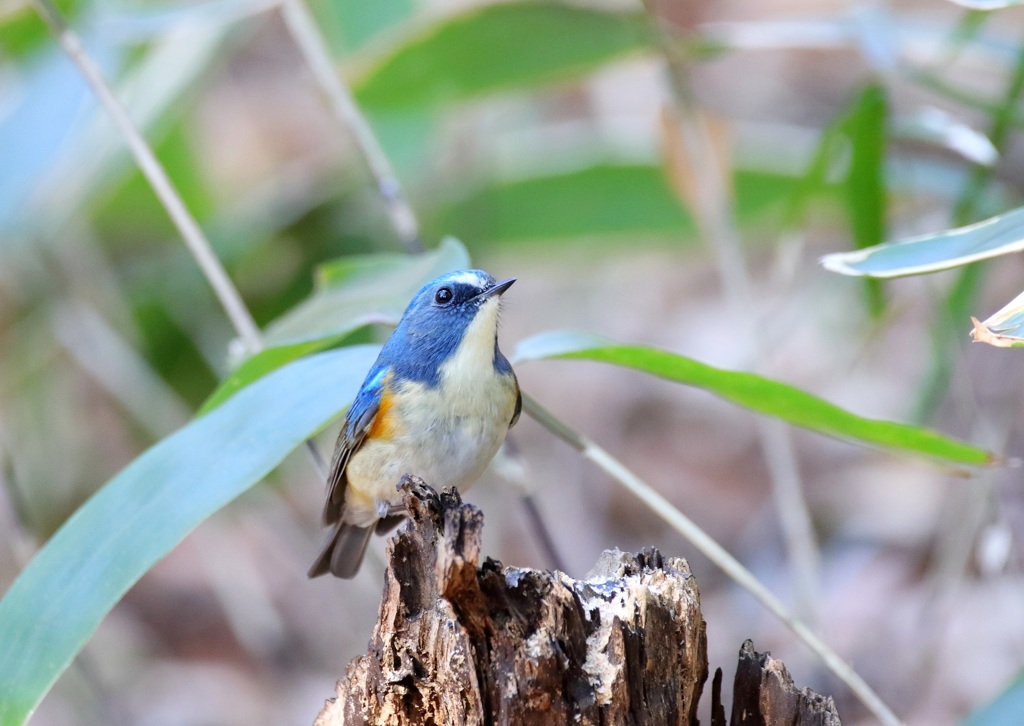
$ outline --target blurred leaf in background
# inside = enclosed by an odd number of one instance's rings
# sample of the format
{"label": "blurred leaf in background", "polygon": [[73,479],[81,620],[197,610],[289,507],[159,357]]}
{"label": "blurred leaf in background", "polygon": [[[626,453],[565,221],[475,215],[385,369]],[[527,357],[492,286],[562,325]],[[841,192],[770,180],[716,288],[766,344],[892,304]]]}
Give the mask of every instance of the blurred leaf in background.
{"label": "blurred leaf in background", "polygon": [[[855,246],[863,248],[881,244],[885,238],[886,216],[886,186],[884,178],[885,149],[887,134],[887,106],[884,88],[876,83],[866,87],[855,101],[851,109],[837,127],[848,145],[848,170],[846,174],[844,196]],[[866,281],[866,294],[870,313],[876,318],[884,312],[884,296],[879,282]]]}
{"label": "blurred leaf in background", "polygon": [[352,86],[357,99],[370,109],[433,106],[464,100],[489,92],[529,88],[557,81],[569,81],[625,54],[653,47],[653,35],[649,20],[643,12],[610,12],[587,6],[562,3],[520,1],[485,5],[448,17],[433,26],[415,28],[386,53],[369,61],[369,67],[358,71]]}

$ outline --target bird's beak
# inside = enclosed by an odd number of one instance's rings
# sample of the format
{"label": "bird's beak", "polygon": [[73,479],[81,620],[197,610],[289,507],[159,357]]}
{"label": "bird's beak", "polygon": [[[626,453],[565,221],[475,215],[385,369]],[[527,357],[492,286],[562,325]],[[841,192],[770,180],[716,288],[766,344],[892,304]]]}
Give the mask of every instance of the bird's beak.
{"label": "bird's beak", "polygon": [[494,296],[499,296],[503,293],[516,282],[516,278],[509,278],[509,279],[499,282],[488,288],[474,298],[476,300],[485,300]]}

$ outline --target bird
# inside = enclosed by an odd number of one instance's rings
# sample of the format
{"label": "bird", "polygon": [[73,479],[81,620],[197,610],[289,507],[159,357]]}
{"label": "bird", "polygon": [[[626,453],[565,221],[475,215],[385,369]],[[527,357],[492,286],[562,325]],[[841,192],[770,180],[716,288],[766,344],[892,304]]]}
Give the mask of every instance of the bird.
{"label": "bird", "polygon": [[372,533],[386,534],[404,518],[398,486],[404,474],[413,474],[437,489],[453,486],[463,492],[479,479],[519,417],[522,405],[519,385],[511,364],[499,349],[497,335],[502,294],[517,280],[512,278],[499,282],[482,270],[469,269],[446,273],[426,284],[415,294],[367,375],[347,413],[334,450],[327,478],[327,497],[322,516],[323,526],[332,528],[308,575],[310,579],[328,573],[347,580],[357,574]]}

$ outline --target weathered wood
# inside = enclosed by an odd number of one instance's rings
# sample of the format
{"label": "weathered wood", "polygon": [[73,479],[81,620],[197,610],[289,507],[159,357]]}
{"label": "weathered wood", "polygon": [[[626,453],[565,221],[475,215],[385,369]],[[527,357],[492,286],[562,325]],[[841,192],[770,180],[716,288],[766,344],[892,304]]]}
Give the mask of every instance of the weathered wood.
{"label": "weathered wood", "polygon": [[721,668],[716,668],[712,683],[711,726],[727,726],[724,707],[722,703],[721,694],[723,676],[723,672]]}
{"label": "weathered wood", "polygon": [[797,689],[783,662],[771,658],[770,653],[759,654],[754,650],[752,641],[746,640],[741,647],[734,685],[734,695],[730,726],[840,726],[840,720],[832,698],[819,695],[807,688]]}
{"label": "weathered wood", "polygon": [[409,477],[405,502],[412,523],[389,542],[384,594],[369,651],[350,664],[336,694],[317,718],[315,726],[350,724],[697,724],[696,708],[707,673],[706,638],[696,585],[685,560],[664,558],[653,549],[637,555],[608,551],[585,580],[574,580],[563,574],[507,567],[488,559],[478,568],[483,518],[478,508],[462,503],[456,491],[447,489],[439,496],[420,482]]}
{"label": "weathered wood", "polygon": [[[705,629],[697,588],[685,559],[664,558],[652,548],[635,555],[615,551],[605,552],[584,580],[574,580],[563,573],[506,567],[488,558],[479,566],[483,517],[477,508],[463,503],[455,489],[438,494],[414,477],[402,479],[410,523],[390,540],[383,597],[368,653],[353,660],[313,726],[365,724],[413,725],[554,724],[697,724],[697,707],[708,672]],[[731,725],[839,726],[832,700],[796,688],[782,663],[756,653],[748,640],[740,652]],[[720,668],[713,687],[712,726],[725,726]]]}

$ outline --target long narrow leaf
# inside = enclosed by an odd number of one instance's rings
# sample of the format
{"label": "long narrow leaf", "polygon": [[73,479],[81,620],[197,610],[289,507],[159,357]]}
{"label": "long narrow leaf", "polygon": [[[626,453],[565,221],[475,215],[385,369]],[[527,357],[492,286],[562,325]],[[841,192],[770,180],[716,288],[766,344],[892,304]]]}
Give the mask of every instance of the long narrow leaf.
{"label": "long narrow leaf", "polygon": [[347,407],[377,352],[373,346],[360,346],[318,354],[282,368],[235,395],[230,401],[152,447],[104,486],[65,523],[22,572],[0,602],[0,726],[21,725],[125,592],[194,528],[272,470],[291,451]]}
{"label": "long narrow leaf", "polygon": [[966,226],[891,242],[852,252],[831,254],[822,258],[821,263],[828,270],[846,275],[888,278],[928,273],[963,266],[972,262],[1024,250],[1024,207]]}
{"label": "long narrow leaf", "polygon": [[[487,240],[498,243],[561,239],[603,239],[671,238],[675,245],[681,235],[692,236],[695,230],[692,220],[680,205],[665,177],[664,168],[655,164],[625,164],[602,161],[572,171],[538,175],[512,180],[492,180],[438,206],[427,223],[430,228],[455,234],[465,239]],[[776,174],[738,170],[732,182],[736,192],[736,207],[740,222],[745,224],[762,218],[764,212],[787,198],[796,182],[793,178]]]}
{"label": "long narrow leaf", "polygon": [[[884,174],[887,105],[883,87],[878,84],[871,84],[863,90],[839,126],[841,131],[849,141],[850,161],[843,194],[856,249],[861,249],[876,246],[883,242],[886,213],[886,202]],[[878,282],[867,280],[865,290],[869,311],[876,318],[881,317],[885,307],[883,292]]]}
{"label": "long narrow leaf", "polygon": [[589,334],[568,332],[547,332],[519,343],[514,357],[518,361],[557,358],[585,359],[609,363],[642,371],[671,380],[706,389],[732,402],[801,427],[841,439],[876,445],[961,464],[980,465],[993,463],[995,456],[985,451],[926,429],[903,424],[864,418],[789,385],[753,374],[719,369],[680,355],[646,347],[623,345]]}
{"label": "long narrow leaf", "polygon": [[385,54],[368,61],[353,83],[353,90],[361,105],[373,109],[430,106],[467,99],[484,93],[523,87],[575,77],[630,52],[652,47],[655,39],[649,21],[643,12],[612,12],[578,4],[534,1],[499,3],[477,7],[446,18],[436,24],[405,36]]}

